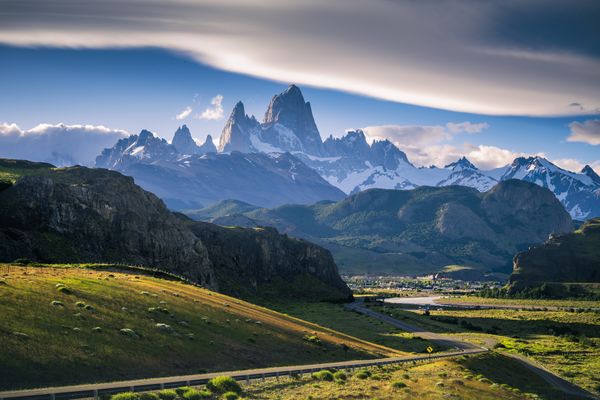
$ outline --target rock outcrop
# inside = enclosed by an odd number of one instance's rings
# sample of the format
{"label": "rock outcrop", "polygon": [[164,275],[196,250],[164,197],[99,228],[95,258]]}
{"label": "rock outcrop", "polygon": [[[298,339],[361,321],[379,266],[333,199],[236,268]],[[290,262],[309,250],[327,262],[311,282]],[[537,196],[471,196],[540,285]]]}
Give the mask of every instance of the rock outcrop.
{"label": "rock outcrop", "polygon": [[575,232],[564,235],[553,235],[544,244],[532,247],[526,251],[517,254],[514,259],[514,268],[510,280],[512,289],[516,290],[526,287],[535,287],[547,282],[579,283],[600,282],[600,218],[595,218],[587,221]]}
{"label": "rock outcrop", "polygon": [[140,265],[164,270],[184,276],[207,287],[231,294],[250,296],[287,294],[314,299],[343,300],[350,296],[349,290],[338,275],[337,268],[329,252],[311,243],[289,238],[272,229],[238,229],[232,231],[205,223],[197,223],[182,215],[171,213],[160,199],[136,185],[131,178],[109,170],[78,167],[55,169],[50,165],[0,159],[0,171],[12,173],[16,178],[0,187],[0,263],[22,258],[43,262],[80,263],[96,262]]}

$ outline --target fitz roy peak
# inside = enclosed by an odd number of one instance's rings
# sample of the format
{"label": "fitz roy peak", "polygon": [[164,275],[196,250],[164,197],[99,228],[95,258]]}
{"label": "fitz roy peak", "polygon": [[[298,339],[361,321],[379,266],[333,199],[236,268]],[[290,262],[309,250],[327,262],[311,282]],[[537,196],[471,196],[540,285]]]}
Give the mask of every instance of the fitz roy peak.
{"label": "fitz roy peak", "polygon": [[114,169],[135,177],[140,185],[162,197],[173,208],[196,208],[229,198],[244,201],[262,207],[270,207],[286,203],[308,203],[323,200],[338,200],[344,196],[375,188],[405,190],[425,186],[467,186],[484,193],[502,181],[517,179],[531,182],[551,190],[574,219],[585,219],[600,215],[600,178],[588,165],[579,173],[563,170],[542,157],[516,158],[511,165],[487,171],[481,170],[464,157],[443,167],[417,167],[410,162],[405,153],[387,139],[369,142],[361,129],[348,130],[343,137],[330,136],[323,142],[312,113],[310,103],[306,102],[299,88],[293,85],[272,98],[262,122],[247,114],[241,101],[235,105],[221,133],[218,149],[213,145],[210,135],[202,146],[198,146],[185,125],[178,129],[170,144],[163,139],[155,137],[148,131],[119,140],[113,148],[104,150],[97,160],[97,166]]}
{"label": "fitz roy peak", "polygon": [[290,153],[244,153],[237,151],[219,154],[215,153],[212,138],[208,137],[205,144],[197,147],[186,125],[177,130],[171,144],[146,130],[140,133],[118,141],[112,148],[106,149],[96,159],[96,167],[112,169],[134,178],[136,183],[159,197],[172,209],[200,208],[227,199],[236,199],[264,207],[273,207],[288,203],[309,204],[323,200],[341,200],[345,193],[328,183],[316,172]]}

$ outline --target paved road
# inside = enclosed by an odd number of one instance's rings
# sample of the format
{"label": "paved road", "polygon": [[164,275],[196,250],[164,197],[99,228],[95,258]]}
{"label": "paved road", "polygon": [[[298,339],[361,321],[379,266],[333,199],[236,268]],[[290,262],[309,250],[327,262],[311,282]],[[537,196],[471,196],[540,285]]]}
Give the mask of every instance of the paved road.
{"label": "paved road", "polygon": [[407,356],[390,358],[366,360],[358,360],[295,366],[266,368],[238,371],[231,371],[203,374],[134,380],[96,384],[89,384],[49,388],[0,392],[0,399],[23,400],[55,400],[89,398],[96,397],[102,394],[111,394],[128,391],[134,391],[138,392],[180,387],[181,386],[196,386],[205,384],[212,378],[225,375],[230,376],[240,381],[245,381],[298,374],[304,374],[332,368],[341,369],[351,369],[379,365],[426,361],[443,358],[447,358],[484,352],[485,350],[475,348],[467,350],[459,350],[429,355]]}
{"label": "paved road", "polygon": [[[444,346],[467,350],[479,349],[481,351],[487,351],[487,348],[478,346],[458,339],[441,335],[427,331],[421,328],[393,318],[385,314],[373,311],[364,306],[364,302],[356,302],[345,305],[348,308],[380,320],[405,331],[413,333],[418,336]],[[510,353],[499,353],[505,356],[512,358],[520,362],[529,369],[555,388],[569,396],[568,398],[598,399],[598,397],[578,386],[556,375],[542,366],[523,356]]]}
{"label": "paved road", "polygon": [[346,305],[347,308],[372,317],[387,323],[404,331],[412,333],[417,336],[435,343],[441,346],[461,350],[473,350],[488,351],[488,349],[480,346],[451,337],[438,334],[428,331],[420,327],[399,320],[382,313],[373,311],[364,306],[364,302],[356,301]]}

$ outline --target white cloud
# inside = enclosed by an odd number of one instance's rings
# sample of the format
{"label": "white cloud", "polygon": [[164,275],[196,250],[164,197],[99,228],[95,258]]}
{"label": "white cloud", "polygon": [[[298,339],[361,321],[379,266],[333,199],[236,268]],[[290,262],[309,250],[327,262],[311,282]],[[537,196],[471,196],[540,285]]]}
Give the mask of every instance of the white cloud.
{"label": "white cloud", "polygon": [[211,101],[211,107],[206,108],[198,117],[199,119],[212,120],[218,120],[224,118],[224,110],[222,105],[223,97],[222,95],[216,95]]}
{"label": "white cloud", "polygon": [[[469,1],[448,1],[433,5],[429,2],[417,1],[314,0],[265,2],[261,0],[214,0],[149,2],[142,7],[134,0],[115,2],[61,2],[61,7],[32,0],[10,3],[8,11],[0,15],[0,43],[25,46],[54,46],[72,48],[159,47],[185,54],[198,61],[226,70],[288,83],[292,82],[347,91],[389,100],[451,110],[484,114],[531,115],[569,115],[597,113],[600,108],[600,62],[597,56],[584,52],[595,36],[575,33],[556,44],[549,30],[586,28],[585,21],[573,21],[579,16],[593,11],[592,6],[574,10],[569,2],[554,2],[544,9],[549,18],[539,17],[537,2]],[[514,20],[513,29],[507,30],[507,21]],[[560,27],[547,21],[562,21]]]}
{"label": "white cloud", "polygon": [[[578,160],[569,158],[565,158],[559,159],[552,160],[553,163],[562,168],[571,171],[576,172],[580,172],[584,168],[586,164]],[[600,174],[600,159],[589,163],[587,164],[598,173]]]}
{"label": "white cloud", "polygon": [[582,122],[573,122],[569,125],[571,132],[570,136],[567,137],[567,141],[574,142],[580,142],[587,143],[593,145],[600,145],[600,120],[596,119],[593,119]]}
{"label": "white cloud", "polygon": [[389,125],[371,126],[363,128],[363,130],[367,136],[372,139],[388,139],[400,146],[405,145],[418,146],[435,143],[450,139],[454,136],[459,134],[466,133],[472,134],[479,133],[490,126],[486,123],[473,123],[466,121],[459,123],[448,123],[445,125]]}
{"label": "white cloud", "polygon": [[189,106],[186,106],[184,110],[183,110],[174,117],[178,120],[182,120],[186,118],[191,114],[192,110],[193,109]]}
{"label": "white cloud", "polygon": [[128,135],[127,131],[98,126],[89,125],[41,124],[29,130],[23,130],[15,124],[0,123],[0,157],[26,160],[49,162],[58,166],[73,165],[77,164],[82,165],[93,166],[96,157],[104,148],[111,147],[120,139]]}
{"label": "white cloud", "polygon": [[[529,154],[493,146],[464,143],[460,145],[449,144],[445,142],[454,138],[459,134],[478,134],[490,126],[486,123],[472,123],[467,121],[459,123],[449,123],[445,125],[417,126],[388,125],[367,127],[363,130],[370,139],[389,139],[399,148],[406,153],[410,161],[418,166],[426,166],[435,165],[441,167],[455,161],[461,157],[465,156],[479,168],[485,170],[504,166],[510,163],[516,158],[522,156],[529,156]],[[534,155],[545,156],[542,152]]]}

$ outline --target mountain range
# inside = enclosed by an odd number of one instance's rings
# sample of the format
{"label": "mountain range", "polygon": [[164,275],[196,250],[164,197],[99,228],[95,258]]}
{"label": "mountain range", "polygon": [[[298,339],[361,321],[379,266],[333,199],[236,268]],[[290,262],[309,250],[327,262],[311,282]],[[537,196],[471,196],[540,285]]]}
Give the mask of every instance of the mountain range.
{"label": "mountain range", "polygon": [[253,227],[270,226],[281,232],[317,243],[329,249],[342,273],[394,274],[436,272],[449,265],[460,265],[479,271],[479,275],[488,272],[510,273],[512,266],[512,258],[515,253],[546,240],[550,234],[562,234],[572,231],[571,218],[553,194],[547,189],[528,182],[511,179],[499,183],[486,192],[462,186],[432,187],[421,187],[409,190],[370,189],[349,196],[338,202],[321,202],[311,205],[286,205],[271,209],[260,208],[237,201],[226,201],[204,209],[187,213],[190,218],[209,221],[220,225]]}
{"label": "mountain range", "polygon": [[474,188],[481,192],[487,191],[502,181],[513,179],[528,181],[551,190],[573,218],[583,220],[600,214],[600,177],[588,165],[578,173],[567,171],[540,157],[518,157],[508,166],[490,170],[480,170],[464,157],[444,167],[416,167],[398,147],[388,140],[376,140],[370,143],[361,129],[347,131],[344,136],[337,138],[330,136],[323,142],[313,116],[310,103],[306,102],[299,88],[292,84],[288,89],[272,98],[262,122],[246,114],[243,102],[238,102],[233,109],[222,131],[217,150],[209,136],[204,144],[197,146],[185,124],[177,130],[171,144],[154,136],[148,130],[121,140],[113,148],[104,150],[96,161],[96,166],[117,170],[134,177],[141,186],[155,193],[174,209],[199,208],[227,199],[235,199],[263,207],[272,207],[289,203],[310,204],[320,200],[339,200],[345,196],[374,188],[407,190],[423,186],[439,187],[456,185]]}
{"label": "mountain range", "polygon": [[255,204],[271,207],[289,203],[308,204],[324,199],[339,200],[345,196],[342,191],[326,182],[320,175],[289,153],[242,153],[238,151],[227,153],[215,153],[210,138],[201,147],[195,144],[186,125],[178,129],[171,144],[146,130],[140,133],[118,141],[114,147],[105,150],[96,158],[96,166],[118,171],[134,178],[137,184],[160,197],[172,209],[183,209],[198,208],[223,200],[233,198]]}

